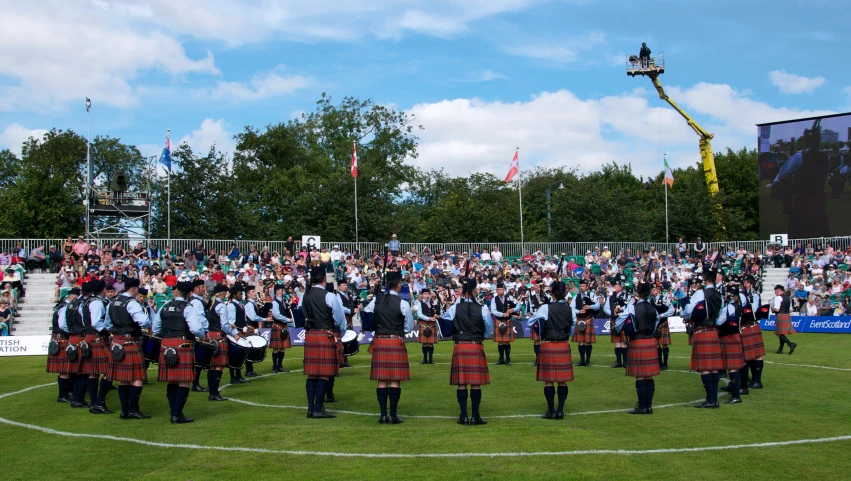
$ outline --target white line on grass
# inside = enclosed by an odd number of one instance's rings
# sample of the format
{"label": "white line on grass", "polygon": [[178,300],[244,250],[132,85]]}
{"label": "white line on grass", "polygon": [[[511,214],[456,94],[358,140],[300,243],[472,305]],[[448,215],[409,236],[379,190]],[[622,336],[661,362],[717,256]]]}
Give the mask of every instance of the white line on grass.
{"label": "white line on grass", "polygon": [[812,365],[792,364],[788,363],[784,363],[772,361],[764,361],[765,363],[779,365],[796,367],[813,368],[841,371],[847,372],[851,372],[851,369],[831,367],[826,366]]}
{"label": "white line on grass", "polygon": [[192,444],[170,444],[117,436],[66,432],[29,424],[13,421],[0,417],[0,422],[10,425],[33,430],[48,434],[70,437],[96,439],[125,442],[154,447],[220,451],[312,456],[332,456],[354,458],[376,458],[381,459],[404,458],[432,458],[513,457],[550,456],[558,455],[609,454],[629,455],[683,453],[714,451],[748,448],[759,448],[844,441],[851,440],[851,435],[822,438],[748,444],[696,447],[688,448],[669,448],[642,450],[582,450],[551,452],[507,452],[485,453],[342,453],[334,452],[283,450],[236,446],[207,446]]}

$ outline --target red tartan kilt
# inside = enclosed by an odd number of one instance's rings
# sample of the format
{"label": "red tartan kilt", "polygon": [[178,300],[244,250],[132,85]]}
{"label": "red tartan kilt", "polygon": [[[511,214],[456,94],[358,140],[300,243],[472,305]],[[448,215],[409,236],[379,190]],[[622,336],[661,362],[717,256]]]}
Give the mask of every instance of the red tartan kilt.
{"label": "red tartan kilt", "polygon": [[272,326],[270,334],[270,340],[269,347],[274,350],[281,350],[293,347],[289,335],[286,340],[281,338],[281,333],[283,330],[282,324],[275,322]]}
{"label": "red tartan kilt", "polygon": [[777,314],[775,321],[775,328],[774,333],[776,336],[785,335],[789,335],[796,334],[792,321],[790,314]]}
{"label": "red tartan kilt", "polygon": [[537,332],[535,328],[531,328],[533,329],[530,329],[530,339],[534,341],[536,344],[540,342],[540,337]]}
{"label": "red tartan kilt", "polygon": [[[428,321],[419,321],[420,325],[419,332],[419,342],[423,344],[438,344],[438,338],[437,327],[436,322]],[[425,336],[424,331],[425,327],[430,327],[431,331],[432,331],[431,336]]]}
{"label": "red tartan kilt", "polygon": [[661,335],[657,342],[659,346],[669,346],[672,344],[671,339],[671,335],[670,328],[667,322],[658,327]]}
{"label": "red tartan kilt", "polygon": [[[622,343],[626,344],[628,342],[625,332],[620,332],[619,334],[615,334],[612,332],[610,336],[611,343]],[[615,320],[613,318],[610,322],[610,328],[614,328],[615,324]]]}
{"label": "red tartan kilt", "polygon": [[68,340],[63,338],[58,335],[53,335],[51,339],[59,341],[60,349],[58,355],[52,355],[48,354],[46,370],[47,373],[64,374],[72,374],[72,368],[68,361],[65,350],[68,345]]}
{"label": "red tartan kilt", "polygon": [[654,377],[660,375],[660,368],[657,349],[657,343],[655,339],[635,339],[630,342],[629,349],[629,355],[626,372],[626,376],[637,377]]}
{"label": "red tartan kilt", "polygon": [[722,359],[725,370],[737,370],[745,366],[745,361],[741,338],[739,334],[727,335],[729,336],[720,337]]}
{"label": "red tartan kilt", "polygon": [[209,334],[210,338],[218,343],[219,349],[218,354],[213,357],[210,364],[210,368],[224,368],[229,367],[228,358],[228,343],[226,335],[222,332],[210,332]]}
{"label": "red tartan kilt", "polygon": [[[195,361],[194,350],[190,341],[179,338],[163,338],[161,344],[161,349],[159,359],[159,366],[158,382],[181,383],[190,383],[194,381],[194,365]],[[170,347],[174,348],[177,352],[179,358],[178,365],[174,367],[168,367],[165,362],[165,351]],[[179,347],[184,344],[187,347]]]}
{"label": "red tartan kilt", "polygon": [[[132,383],[135,381],[144,381],[146,377],[146,372],[144,366],[144,357],[141,351],[141,345],[128,336],[115,335],[113,338],[113,343],[122,345],[124,352],[124,359],[119,362],[115,361],[110,353],[108,364],[108,379],[122,383]],[[129,346],[124,344],[131,341],[135,342]]]}
{"label": "red tartan kilt", "polygon": [[336,376],[339,372],[339,362],[335,339],[334,335],[328,331],[320,330],[312,330],[306,332],[304,348],[304,373],[306,376],[321,377],[329,377]]}
{"label": "red tartan kilt", "polygon": [[574,381],[574,376],[570,343],[566,341],[560,342],[552,342],[548,341],[541,343],[537,366],[536,380],[539,381],[553,383],[564,383]]}
{"label": "red tartan kilt", "polygon": [[454,344],[450,374],[450,385],[485,385],[490,384],[490,380],[486,356],[483,344],[470,343]]}
{"label": "red tartan kilt", "polygon": [[[514,342],[514,338],[513,323],[510,319],[506,321],[495,321],[494,324],[493,338],[494,342]],[[505,334],[501,334],[499,331],[500,322],[504,322],[507,328]]]}
{"label": "red tartan kilt", "polygon": [[373,341],[373,349],[370,380],[377,381],[403,381],[410,380],[410,374],[407,351],[405,345],[404,339],[396,338],[375,338]]}
{"label": "red tartan kilt", "polygon": [[[81,354],[78,358],[78,367],[77,371],[79,374],[98,375],[102,375],[107,374],[108,368],[108,358],[109,354],[100,337],[96,334],[86,334],[85,339],[91,348],[92,353],[90,359],[83,359]],[[72,339],[76,337],[72,335]]]}
{"label": "red tartan kilt", "polygon": [[587,325],[585,332],[579,332],[578,327],[574,327],[574,334],[572,340],[579,343],[589,344],[596,343],[596,334],[593,316],[587,316],[577,315],[577,323],[584,320]]}
{"label": "red tartan kilt", "polygon": [[761,329],[758,323],[754,323],[743,327],[741,334],[745,361],[752,361],[765,356],[766,353],[763,339]]}
{"label": "red tartan kilt", "polygon": [[[699,372],[708,371],[716,371],[724,369],[721,353],[721,346],[716,329],[711,329],[697,332],[695,332],[693,336],[692,354],[690,364],[691,370]],[[630,352],[630,364],[632,361],[632,352]]]}

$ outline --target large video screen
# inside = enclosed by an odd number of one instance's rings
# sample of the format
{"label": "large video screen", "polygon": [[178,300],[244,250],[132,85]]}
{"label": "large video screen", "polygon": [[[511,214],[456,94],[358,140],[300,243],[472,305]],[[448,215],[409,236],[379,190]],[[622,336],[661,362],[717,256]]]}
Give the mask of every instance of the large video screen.
{"label": "large video screen", "polygon": [[790,239],[799,239],[851,235],[851,144],[851,113],[758,125],[759,205],[761,238],[767,239],[776,234],[788,234]]}

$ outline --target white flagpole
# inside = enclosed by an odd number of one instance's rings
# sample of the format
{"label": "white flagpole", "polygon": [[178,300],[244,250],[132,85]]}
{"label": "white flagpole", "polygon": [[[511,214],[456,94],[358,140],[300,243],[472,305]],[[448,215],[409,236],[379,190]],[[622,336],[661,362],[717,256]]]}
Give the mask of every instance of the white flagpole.
{"label": "white flagpole", "polygon": [[[354,178],[354,198],[355,214],[356,236],[356,241],[357,249],[360,250],[359,247],[358,217],[357,196],[357,175]],[[353,152],[356,156],[356,141],[353,141]]]}
{"label": "white flagpole", "polygon": [[168,181],[167,206],[167,233],[168,243],[170,244],[171,239],[170,230],[170,175],[171,171],[170,148],[170,127],[167,131],[167,138],[169,146],[168,148],[169,152],[169,163],[167,175],[168,177]]}
{"label": "white flagpole", "polygon": [[[523,223],[522,200],[522,184],[521,182],[522,178],[522,174],[519,168],[519,154],[518,157],[518,190],[519,194],[520,214],[521,240],[521,257],[525,251],[524,232]],[[517,149],[519,152],[519,145]]]}
{"label": "white flagpole", "polygon": [[668,184],[666,180],[668,166],[667,168],[666,155],[664,153],[665,165],[665,171],[663,175],[663,179],[665,184],[665,202],[666,224],[666,244],[669,243],[669,228],[668,205]]}

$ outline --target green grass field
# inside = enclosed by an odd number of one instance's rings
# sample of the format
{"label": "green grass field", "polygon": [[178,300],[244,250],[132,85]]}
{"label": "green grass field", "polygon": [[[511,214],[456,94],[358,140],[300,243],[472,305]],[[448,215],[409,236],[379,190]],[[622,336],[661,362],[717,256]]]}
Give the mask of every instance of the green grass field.
{"label": "green grass field", "polygon": [[[350,360],[356,367],[344,370],[336,385],[338,418],[329,421],[305,419],[304,376],[299,372],[259,378],[247,385],[228,386],[222,394],[245,402],[208,403],[205,395],[191,394],[185,413],[197,420],[189,425],[170,425],[164,384],[145,386],[141,406],[154,419],[123,421],[117,415],[97,416],[56,403],[55,376],[44,373],[44,357],[3,358],[0,362],[0,395],[47,383],[51,385],[0,398],[3,479],[250,479],[632,479],[747,479],[849,479],[847,456],[851,440],[724,449],[720,446],[796,441],[851,435],[851,336],[810,334],[793,336],[800,346],[793,356],[774,354],[777,339],[769,331],[765,336],[769,352],[763,379],[766,388],[742,397],[745,403],[714,410],[695,410],[690,405],[704,396],[698,375],[687,372],[689,351],[684,334],[675,334],[669,370],[658,377],[653,416],[631,416],[622,411],[635,405],[634,381],[620,369],[609,368],[614,359],[608,338],[596,345],[592,368],[576,368],[576,381],[571,383],[564,422],[539,419],[545,408],[542,383],[536,383],[531,341],[522,338],[513,345],[513,366],[491,366],[492,384],[484,388],[482,414],[490,423],[485,426],[457,426],[454,388],[448,385],[451,342],[442,342],[435,352],[436,365],[422,365],[419,344],[408,344],[413,380],[404,384],[399,413],[409,416],[402,425],[379,425],[374,382],[369,381],[369,356],[364,349]],[[462,457],[349,457],[327,454],[296,454],[291,451],[420,455],[425,454],[456,454]],[[586,452],[600,450],[680,450],[684,447],[698,450],[633,454]],[[285,368],[301,369],[301,349],[289,350]],[[496,345],[487,343],[490,362],[496,361]],[[271,363],[258,364],[258,374],[268,374]],[[61,435],[54,431],[98,435],[91,437]],[[107,400],[114,410],[119,405],[115,392]],[[556,452],[560,454],[522,456],[515,453]],[[480,457],[462,456],[466,453],[491,453]],[[181,444],[185,446],[162,446],[149,443]]]}

